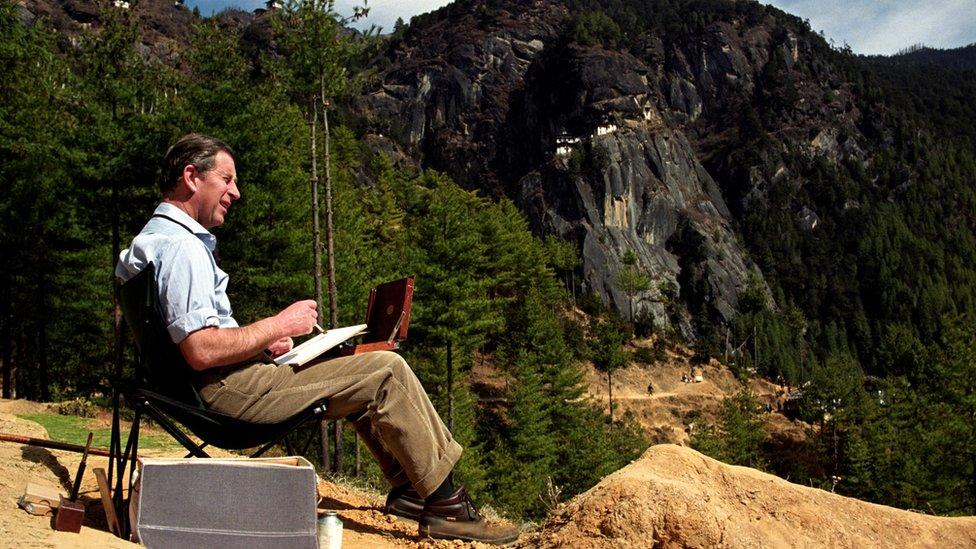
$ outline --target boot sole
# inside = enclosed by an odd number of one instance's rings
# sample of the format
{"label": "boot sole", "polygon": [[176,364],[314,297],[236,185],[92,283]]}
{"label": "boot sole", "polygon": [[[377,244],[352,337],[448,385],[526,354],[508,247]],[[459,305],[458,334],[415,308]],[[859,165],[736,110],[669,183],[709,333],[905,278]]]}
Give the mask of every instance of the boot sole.
{"label": "boot sole", "polygon": [[470,542],[477,542],[501,546],[507,545],[513,543],[518,540],[520,532],[516,532],[513,536],[509,536],[492,539],[481,538],[460,534],[456,535],[432,533],[429,525],[420,524],[419,529],[420,537],[423,538],[447,540],[458,540]]}

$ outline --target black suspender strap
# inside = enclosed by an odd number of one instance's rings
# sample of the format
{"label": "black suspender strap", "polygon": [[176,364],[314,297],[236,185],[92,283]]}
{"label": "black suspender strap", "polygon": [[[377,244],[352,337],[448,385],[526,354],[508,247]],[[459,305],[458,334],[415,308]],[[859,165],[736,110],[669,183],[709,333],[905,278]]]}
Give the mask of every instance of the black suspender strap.
{"label": "black suspender strap", "polygon": [[[155,213],[150,217],[157,218],[162,218],[170,221],[180,226],[192,234],[195,234],[193,230],[191,229],[185,224],[169,216],[164,214]],[[215,262],[219,265],[220,261],[219,255],[216,247],[212,252]]]}
{"label": "black suspender strap", "polygon": [[150,217],[157,218],[161,218],[166,219],[182,227],[186,230],[192,234],[194,234],[193,230],[191,229],[185,224],[167,215],[163,214],[155,213]]}

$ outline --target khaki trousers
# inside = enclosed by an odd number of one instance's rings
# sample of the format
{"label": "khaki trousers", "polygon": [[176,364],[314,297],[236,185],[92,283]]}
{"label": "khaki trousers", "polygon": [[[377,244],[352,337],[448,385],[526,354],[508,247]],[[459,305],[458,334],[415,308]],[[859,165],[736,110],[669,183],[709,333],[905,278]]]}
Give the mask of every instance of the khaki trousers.
{"label": "khaki trousers", "polygon": [[300,369],[260,362],[203,372],[198,379],[199,392],[209,408],[245,421],[260,423],[273,423],[285,420],[323,398],[329,399],[327,419],[339,419],[351,416],[359,418],[354,425],[365,444],[376,458],[384,475],[394,487],[409,481],[419,494],[426,497],[438,487],[454,467],[462,451],[438,415],[421,383],[402,357],[392,352],[380,351],[310,363]]}

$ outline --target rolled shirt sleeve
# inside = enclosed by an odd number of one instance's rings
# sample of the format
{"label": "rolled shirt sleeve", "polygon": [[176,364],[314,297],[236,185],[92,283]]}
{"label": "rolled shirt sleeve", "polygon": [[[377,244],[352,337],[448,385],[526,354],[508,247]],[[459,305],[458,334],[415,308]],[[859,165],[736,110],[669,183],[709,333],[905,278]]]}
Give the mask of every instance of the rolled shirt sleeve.
{"label": "rolled shirt sleeve", "polygon": [[221,327],[215,290],[218,270],[212,256],[201,241],[194,239],[180,239],[173,242],[160,252],[159,270],[157,276],[162,312],[169,334],[174,343],[179,344],[190,334],[205,327]]}
{"label": "rolled shirt sleeve", "polygon": [[174,205],[164,202],[158,205],[153,215],[133,241],[130,247],[120,253],[115,275],[124,283],[151,264],[155,265],[156,285],[159,292],[162,319],[173,342],[179,344],[190,334],[205,327],[238,328],[227,293],[229,277],[217,264],[212,251],[216,248],[216,238],[195,220]]}

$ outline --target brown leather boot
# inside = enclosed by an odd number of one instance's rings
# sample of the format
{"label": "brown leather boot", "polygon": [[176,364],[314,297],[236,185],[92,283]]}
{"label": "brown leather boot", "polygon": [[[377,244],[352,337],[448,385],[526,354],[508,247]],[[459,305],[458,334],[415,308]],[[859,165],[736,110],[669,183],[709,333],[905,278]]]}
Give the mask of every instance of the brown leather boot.
{"label": "brown leather boot", "polygon": [[385,513],[399,516],[413,520],[419,520],[424,507],[425,501],[411,486],[399,495],[395,496],[392,492],[388,495],[384,509]]}
{"label": "brown leather boot", "polygon": [[419,533],[421,537],[441,539],[455,539],[500,545],[515,541],[519,534],[518,528],[488,524],[480,515],[462,485],[448,498],[426,503],[419,521]]}

